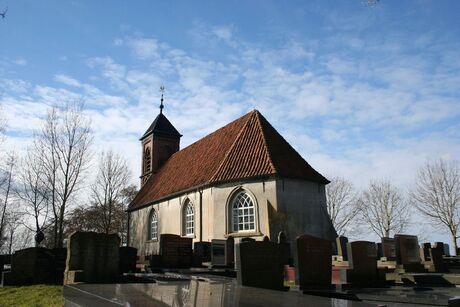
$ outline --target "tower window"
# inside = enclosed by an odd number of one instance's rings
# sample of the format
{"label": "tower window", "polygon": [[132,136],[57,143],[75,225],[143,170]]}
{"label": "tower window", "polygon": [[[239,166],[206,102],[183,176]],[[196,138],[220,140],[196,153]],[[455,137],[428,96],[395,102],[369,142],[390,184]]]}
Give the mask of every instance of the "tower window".
{"label": "tower window", "polygon": [[151,151],[150,147],[146,147],[144,153],[144,172],[150,172],[151,170]]}

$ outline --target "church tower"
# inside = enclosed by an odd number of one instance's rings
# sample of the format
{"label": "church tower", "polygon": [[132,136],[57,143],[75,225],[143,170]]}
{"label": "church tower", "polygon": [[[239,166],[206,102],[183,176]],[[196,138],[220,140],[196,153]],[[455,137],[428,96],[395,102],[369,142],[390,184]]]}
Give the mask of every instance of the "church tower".
{"label": "church tower", "polygon": [[141,187],[153,173],[154,175],[175,152],[179,151],[179,147],[181,135],[175,128],[162,112],[164,107],[163,104],[163,96],[164,88],[163,86],[159,89],[162,93],[161,97],[160,112],[144,134],[140,139],[142,146],[141,177]]}

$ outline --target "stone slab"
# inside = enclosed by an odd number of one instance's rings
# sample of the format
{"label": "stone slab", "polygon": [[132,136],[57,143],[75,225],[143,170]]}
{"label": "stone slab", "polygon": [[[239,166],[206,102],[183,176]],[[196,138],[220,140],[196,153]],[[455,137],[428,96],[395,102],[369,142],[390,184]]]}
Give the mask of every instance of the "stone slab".
{"label": "stone slab", "polygon": [[236,249],[236,257],[237,279],[239,285],[254,287],[277,290],[284,290],[284,285],[283,266],[280,246],[276,243],[272,242],[264,242],[257,241],[253,242],[245,242],[237,244]]}
{"label": "stone slab", "polygon": [[78,282],[99,283],[107,282],[108,283],[117,281],[119,277],[119,252],[120,238],[115,234],[104,234],[92,232],[75,232],[69,236],[67,243],[67,251],[66,268],[64,274],[64,284],[70,284]]}
{"label": "stone slab", "polygon": [[328,240],[323,239],[308,235],[303,235],[296,238],[297,249],[297,261],[298,283],[301,289],[312,288],[331,287],[332,265],[332,242]]}
{"label": "stone slab", "polygon": [[163,267],[180,268],[187,268],[191,267],[192,263],[192,257],[193,253],[192,244],[193,240],[190,238],[184,238],[180,236],[172,234],[160,234],[160,246],[161,264]]}

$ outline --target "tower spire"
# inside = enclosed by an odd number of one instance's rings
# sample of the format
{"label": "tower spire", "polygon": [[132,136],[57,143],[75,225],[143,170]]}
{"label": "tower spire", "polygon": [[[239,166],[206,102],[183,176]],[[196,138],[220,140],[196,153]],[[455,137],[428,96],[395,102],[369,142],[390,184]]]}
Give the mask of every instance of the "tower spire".
{"label": "tower spire", "polygon": [[164,107],[163,102],[163,96],[165,89],[165,88],[162,84],[160,87],[161,97],[160,112],[161,115],[162,113],[162,111]]}

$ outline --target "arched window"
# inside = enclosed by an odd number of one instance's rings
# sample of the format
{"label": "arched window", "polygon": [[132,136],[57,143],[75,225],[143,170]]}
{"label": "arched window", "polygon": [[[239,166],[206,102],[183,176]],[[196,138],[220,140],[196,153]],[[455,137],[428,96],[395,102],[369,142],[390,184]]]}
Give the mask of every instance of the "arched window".
{"label": "arched window", "polygon": [[151,152],[150,147],[146,147],[144,153],[144,172],[150,172],[151,170]]}
{"label": "arched window", "polygon": [[148,231],[149,236],[149,240],[157,240],[158,238],[158,217],[156,211],[153,209],[152,208],[149,218],[149,222],[148,226],[149,232]]}
{"label": "arched window", "polygon": [[194,234],[194,208],[192,203],[188,200],[184,206],[183,211],[183,223],[184,235],[189,236],[193,236]]}
{"label": "arched window", "polygon": [[241,191],[234,196],[231,204],[232,226],[232,232],[251,231],[255,230],[255,208],[254,203],[250,196],[244,191]]}

